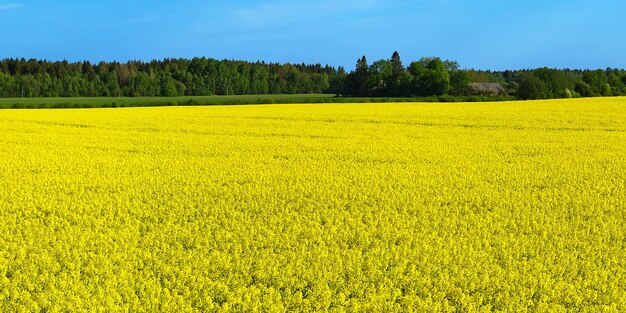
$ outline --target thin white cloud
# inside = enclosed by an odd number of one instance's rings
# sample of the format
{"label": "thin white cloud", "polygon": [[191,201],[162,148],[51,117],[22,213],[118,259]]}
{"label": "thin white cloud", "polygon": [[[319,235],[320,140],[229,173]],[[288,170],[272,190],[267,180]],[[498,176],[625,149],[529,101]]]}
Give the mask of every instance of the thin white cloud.
{"label": "thin white cloud", "polygon": [[230,12],[232,18],[246,24],[250,24],[258,26],[272,24],[281,21],[292,21],[323,16],[331,16],[351,11],[361,11],[375,8],[382,3],[380,0],[324,0],[312,2],[295,2],[282,0],[280,1],[269,1],[247,8],[237,9]]}
{"label": "thin white cloud", "polygon": [[19,3],[10,3],[6,4],[0,4],[0,11],[9,10],[18,9],[23,7],[23,5]]}

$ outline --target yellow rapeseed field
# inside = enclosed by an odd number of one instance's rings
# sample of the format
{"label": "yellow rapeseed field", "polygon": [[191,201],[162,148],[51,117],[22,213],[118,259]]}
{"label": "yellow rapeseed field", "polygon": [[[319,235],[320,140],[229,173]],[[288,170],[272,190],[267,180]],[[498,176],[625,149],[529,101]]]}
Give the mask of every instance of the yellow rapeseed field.
{"label": "yellow rapeseed field", "polygon": [[237,106],[56,110],[0,110],[0,311],[5,312],[290,312],[294,311],[367,312],[567,312],[626,312],[626,98],[490,103],[437,103]]}

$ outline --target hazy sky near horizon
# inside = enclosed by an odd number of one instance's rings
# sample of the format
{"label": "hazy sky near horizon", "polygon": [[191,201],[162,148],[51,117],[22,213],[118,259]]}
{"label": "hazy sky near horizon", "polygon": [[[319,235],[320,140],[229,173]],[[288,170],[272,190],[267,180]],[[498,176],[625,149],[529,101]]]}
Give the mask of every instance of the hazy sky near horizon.
{"label": "hazy sky near horizon", "polygon": [[321,63],[353,69],[357,58],[365,54],[370,62],[389,57],[397,49],[405,63],[423,56],[437,56],[458,61],[463,68],[496,69],[513,69],[541,67],[598,68],[615,67],[626,68],[626,2],[615,0],[598,1],[564,0],[545,1],[447,0],[384,1],[374,0],[334,0],[302,1],[270,0],[254,1],[234,0],[225,2],[190,0],[173,1],[69,0],[36,1],[32,0],[0,1],[0,58],[19,57],[58,60],[124,61],[132,59],[149,60],[170,57],[185,57],[204,56],[217,59],[262,60],[269,62]]}

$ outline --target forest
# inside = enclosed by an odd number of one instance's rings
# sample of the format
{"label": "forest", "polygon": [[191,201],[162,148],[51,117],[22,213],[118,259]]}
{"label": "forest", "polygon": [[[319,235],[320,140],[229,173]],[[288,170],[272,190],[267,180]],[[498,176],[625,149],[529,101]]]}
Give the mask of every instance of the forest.
{"label": "forest", "polygon": [[[471,96],[505,96],[520,99],[544,99],[626,95],[626,71],[622,69],[608,69],[587,70],[546,68],[498,71],[462,69],[458,62],[434,57],[425,57],[404,65],[398,52],[394,52],[390,59],[381,59],[369,64],[365,56],[358,58],[354,70],[347,72],[344,68],[318,64],[286,64],[229,60],[219,60],[203,57],[190,59],[174,58],[150,61],[106,62],[92,63],[88,61],[76,62],[13,58],[0,60],[0,98],[64,97],[160,97],[236,95],[318,94],[323,93],[355,97],[409,97],[448,96],[452,97]],[[498,83],[504,91],[494,94],[477,87],[482,83]]]}

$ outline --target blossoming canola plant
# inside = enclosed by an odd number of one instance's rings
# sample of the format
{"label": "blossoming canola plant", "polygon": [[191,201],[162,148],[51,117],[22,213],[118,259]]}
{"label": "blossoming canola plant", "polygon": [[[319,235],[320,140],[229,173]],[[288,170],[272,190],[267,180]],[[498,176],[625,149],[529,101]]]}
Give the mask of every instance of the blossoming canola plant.
{"label": "blossoming canola plant", "polygon": [[583,100],[461,104],[298,105],[57,110],[4,110],[0,114],[0,311],[180,311],[245,311],[274,312],[297,311],[421,311],[454,312],[497,311],[557,311],[626,312],[626,98]]}

